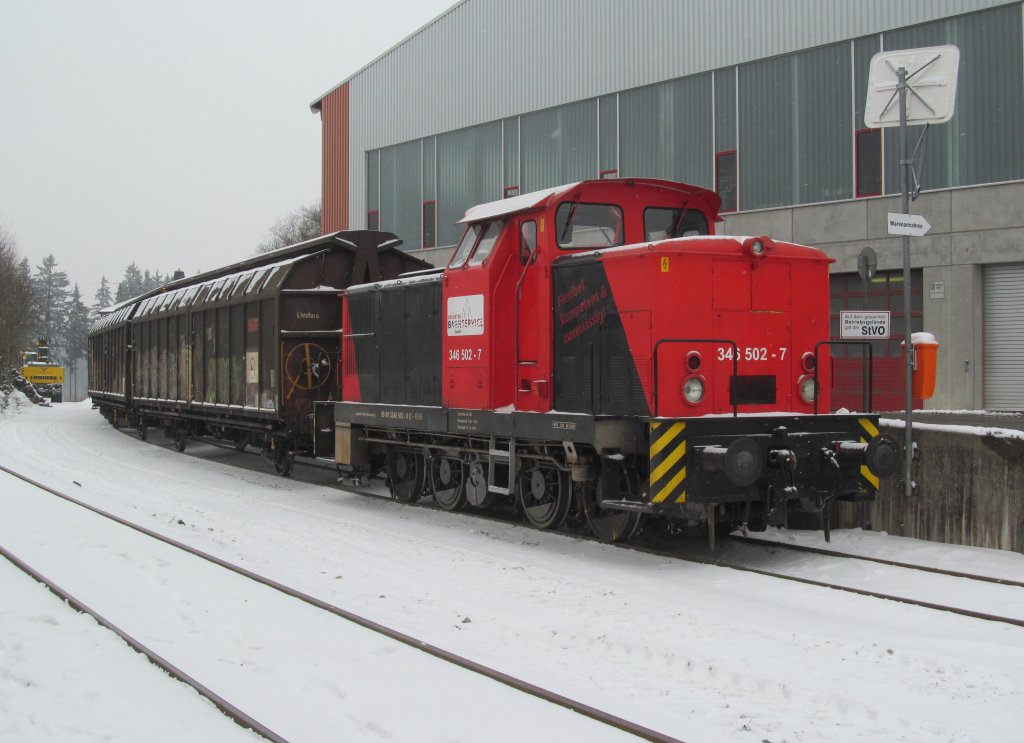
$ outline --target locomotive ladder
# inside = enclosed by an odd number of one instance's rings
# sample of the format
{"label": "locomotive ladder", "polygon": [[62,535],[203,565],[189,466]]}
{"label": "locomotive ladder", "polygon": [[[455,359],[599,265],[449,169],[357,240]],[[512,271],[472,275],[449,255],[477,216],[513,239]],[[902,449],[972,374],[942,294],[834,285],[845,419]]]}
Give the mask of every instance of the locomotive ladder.
{"label": "locomotive ladder", "polygon": [[[515,452],[516,444],[514,436],[508,440],[508,450],[498,448],[497,438],[491,435],[488,453],[488,492],[505,495],[509,495],[513,490],[515,478]],[[500,466],[508,475],[504,485],[499,482],[496,473]]]}

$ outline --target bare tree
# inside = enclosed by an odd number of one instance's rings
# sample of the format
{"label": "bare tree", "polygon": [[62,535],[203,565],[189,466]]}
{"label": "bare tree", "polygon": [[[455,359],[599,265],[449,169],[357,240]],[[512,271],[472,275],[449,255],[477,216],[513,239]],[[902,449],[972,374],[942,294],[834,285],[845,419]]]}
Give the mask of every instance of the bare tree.
{"label": "bare tree", "polygon": [[276,221],[268,230],[266,239],[260,242],[256,249],[257,254],[266,253],[290,245],[321,236],[321,206],[318,202],[311,205],[304,205]]}
{"label": "bare tree", "polygon": [[28,350],[32,335],[33,313],[33,287],[27,261],[19,259],[14,235],[0,224],[0,286],[3,290],[0,300],[0,372],[18,365],[20,351]]}

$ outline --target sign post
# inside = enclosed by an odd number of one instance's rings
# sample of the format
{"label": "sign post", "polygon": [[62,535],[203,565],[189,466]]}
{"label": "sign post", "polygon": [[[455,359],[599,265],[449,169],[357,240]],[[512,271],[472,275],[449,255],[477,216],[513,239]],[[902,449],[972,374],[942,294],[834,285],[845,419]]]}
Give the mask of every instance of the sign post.
{"label": "sign post", "polygon": [[[873,57],[870,64],[867,99],[865,106],[865,124],[871,128],[899,126],[900,177],[901,185],[901,213],[888,215],[888,233],[902,235],[904,287],[903,313],[905,356],[905,494],[909,499],[913,494],[912,379],[915,357],[912,340],[910,237],[925,235],[931,227],[923,217],[909,214],[909,176],[914,160],[908,157],[907,124],[944,123],[952,118],[956,92],[959,51],[955,45],[881,52]],[[897,113],[891,109],[895,101]]]}

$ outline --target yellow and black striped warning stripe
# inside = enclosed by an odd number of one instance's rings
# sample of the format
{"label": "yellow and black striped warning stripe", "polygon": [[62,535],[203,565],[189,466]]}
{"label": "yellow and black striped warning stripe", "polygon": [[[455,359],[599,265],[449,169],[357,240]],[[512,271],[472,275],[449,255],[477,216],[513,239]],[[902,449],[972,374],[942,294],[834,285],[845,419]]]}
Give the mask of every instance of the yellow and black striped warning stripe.
{"label": "yellow and black striped warning stripe", "polygon": [[[870,418],[859,418],[858,421],[860,428],[860,439],[861,443],[868,443],[875,437],[879,435],[879,430]],[[878,491],[879,486],[879,478],[871,472],[870,468],[865,464],[860,467],[860,476],[862,484],[868,492]]]}
{"label": "yellow and black striped warning stripe", "polygon": [[687,444],[685,434],[686,423],[665,421],[650,423],[650,475],[649,479],[651,499],[651,503],[662,504],[667,502],[682,503],[686,501],[685,481],[687,473],[685,464],[686,460]]}

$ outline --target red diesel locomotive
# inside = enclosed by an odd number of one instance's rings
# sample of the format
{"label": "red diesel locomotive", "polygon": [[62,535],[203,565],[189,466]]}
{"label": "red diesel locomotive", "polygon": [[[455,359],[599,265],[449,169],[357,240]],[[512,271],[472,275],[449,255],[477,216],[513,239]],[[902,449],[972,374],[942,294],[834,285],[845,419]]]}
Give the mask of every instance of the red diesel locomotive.
{"label": "red diesel locomotive", "polygon": [[348,288],[343,296],[342,399],[318,410],[319,431],[333,415],[337,464],[361,477],[386,470],[391,491],[397,499],[413,500],[430,493],[445,510],[487,506],[511,497],[528,521],[539,528],[557,528],[575,508],[598,538],[615,541],[630,537],[644,513],[724,529],[782,524],[788,507],[819,512],[832,499],[871,499],[882,478],[896,471],[900,454],[893,440],[879,434],[877,417],[867,414],[818,414],[829,409],[829,258],[816,249],[761,237],[715,237],[719,198],[709,190],[664,180],[620,179],[577,183],[470,208],[462,221],[467,227],[446,268]]}

